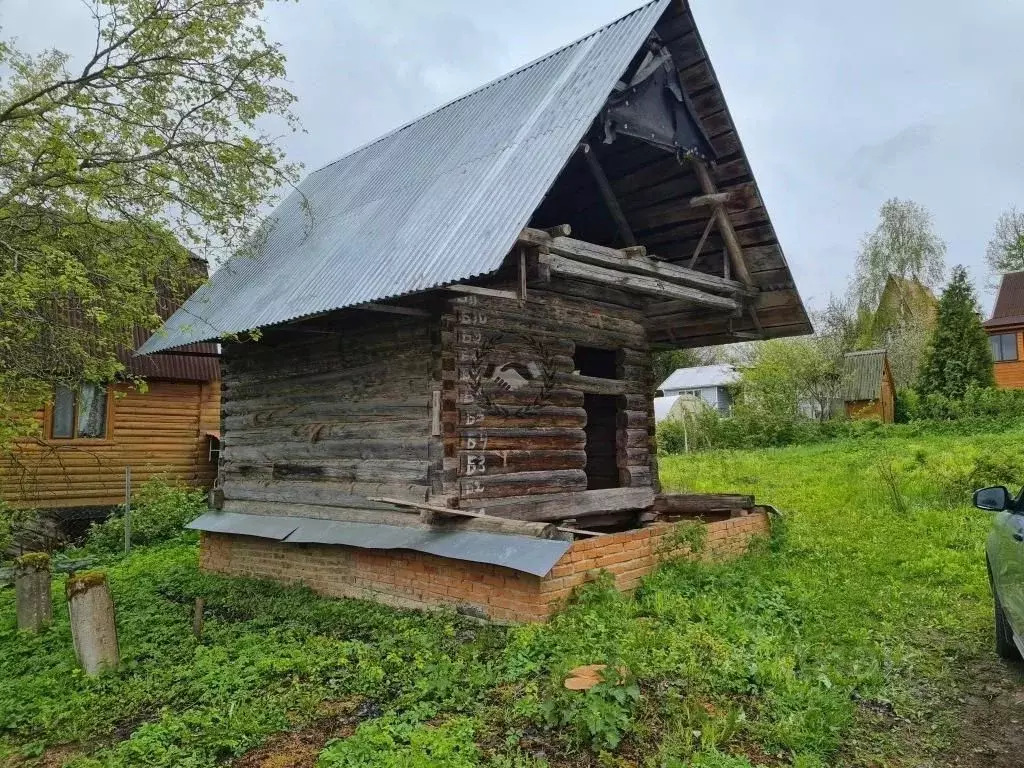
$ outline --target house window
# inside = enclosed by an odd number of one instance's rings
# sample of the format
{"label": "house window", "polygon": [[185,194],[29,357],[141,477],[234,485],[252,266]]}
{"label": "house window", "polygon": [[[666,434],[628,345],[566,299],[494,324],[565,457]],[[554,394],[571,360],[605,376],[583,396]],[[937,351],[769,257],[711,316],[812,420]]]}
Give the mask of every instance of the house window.
{"label": "house window", "polygon": [[1017,333],[1008,333],[1006,334],[999,334],[990,336],[990,344],[993,358],[996,362],[1011,361],[1016,361],[1018,358],[1017,343]]}
{"label": "house window", "polygon": [[50,437],[54,439],[101,439],[107,436],[107,393],[105,388],[89,383],[83,383],[76,390],[61,385],[56,388],[53,407]]}

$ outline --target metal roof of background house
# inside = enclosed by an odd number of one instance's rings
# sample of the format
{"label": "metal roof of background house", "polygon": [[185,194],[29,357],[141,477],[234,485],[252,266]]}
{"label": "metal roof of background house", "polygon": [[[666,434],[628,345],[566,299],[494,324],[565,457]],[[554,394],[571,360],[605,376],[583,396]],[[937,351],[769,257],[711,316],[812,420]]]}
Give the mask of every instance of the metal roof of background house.
{"label": "metal roof of background house", "polygon": [[733,365],[726,364],[715,364],[717,365],[699,366],[678,369],[665,379],[658,388],[667,394],[680,389],[698,389],[708,387],[726,386],[737,383],[741,377]]}
{"label": "metal roof of background house", "polygon": [[848,352],[844,357],[843,400],[847,402],[866,400],[878,400],[881,396],[882,379],[888,352],[884,349]]}
{"label": "metal roof of background house", "polygon": [[1024,325],[1024,272],[1005,273],[1002,278],[991,318],[984,323],[985,327],[989,328],[1014,325]]}
{"label": "metal roof of background house", "polygon": [[624,70],[652,30],[671,0],[656,0],[585,37],[480,88],[310,174],[271,215],[269,236],[255,256],[234,256],[139,351],[145,354],[333,310],[446,285],[496,270],[604,104]]}

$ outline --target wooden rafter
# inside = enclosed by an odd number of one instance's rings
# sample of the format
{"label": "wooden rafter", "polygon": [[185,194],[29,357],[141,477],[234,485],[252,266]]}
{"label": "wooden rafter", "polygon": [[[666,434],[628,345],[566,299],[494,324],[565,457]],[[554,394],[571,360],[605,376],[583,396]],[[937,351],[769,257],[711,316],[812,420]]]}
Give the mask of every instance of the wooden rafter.
{"label": "wooden rafter", "polygon": [[618,200],[604,171],[591,147],[585,143],[580,143],[580,150],[597,185],[601,196],[607,208],[615,223],[620,235],[627,246],[635,246],[637,242]]}
{"label": "wooden rafter", "polygon": [[[745,261],[741,247],[734,228],[726,210],[721,204],[716,204],[713,212],[731,261],[733,270],[739,280],[748,285],[753,285],[753,280]],[[719,194],[717,187],[705,163],[701,159],[693,157],[692,164],[704,195],[709,196]]]}

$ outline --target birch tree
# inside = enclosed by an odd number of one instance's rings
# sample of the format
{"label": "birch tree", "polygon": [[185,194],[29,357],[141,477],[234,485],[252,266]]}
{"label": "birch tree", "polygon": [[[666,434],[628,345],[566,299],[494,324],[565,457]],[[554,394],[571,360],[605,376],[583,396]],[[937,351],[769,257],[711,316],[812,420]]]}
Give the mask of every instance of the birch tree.
{"label": "birch tree", "polygon": [[179,296],[189,291],[187,261],[192,253],[209,259],[257,242],[261,209],[279,188],[294,181],[298,168],[287,163],[273,134],[296,128],[291,95],[282,85],[286,61],[279,47],[268,40],[260,20],[263,0],[95,0],[89,4],[93,34],[87,50],[25,53],[12,42],[0,42],[0,443],[30,426],[24,415],[50,395],[54,382],[105,381],[118,373],[117,349],[130,342],[132,327],[158,328],[157,290]]}

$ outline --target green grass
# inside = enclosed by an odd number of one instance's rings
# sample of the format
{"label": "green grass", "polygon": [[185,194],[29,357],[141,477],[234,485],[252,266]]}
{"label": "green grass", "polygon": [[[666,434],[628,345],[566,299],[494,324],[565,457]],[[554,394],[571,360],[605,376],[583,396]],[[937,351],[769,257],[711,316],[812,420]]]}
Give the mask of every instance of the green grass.
{"label": "green grass", "polygon": [[[323,768],[576,765],[729,768],[753,765],[918,765],[950,739],[957,672],[989,651],[990,609],[982,549],[989,518],[963,504],[972,485],[1024,479],[1020,431],[993,435],[869,438],[785,449],[718,452],[662,458],[663,484],[673,490],[748,491],[785,512],[774,537],[750,556],[725,565],[667,564],[627,598],[597,582],[547,625],[506,629],[479,625],[449,613],[423,615],[360,602],[323,600],[303,590],[198,574],[194,540],[148,548],[109,565],[125,665],[116,673],[92,681],[76,672],[60,584],[55,585],[55,625],[39,638],[15,632],[11,590],[0,594],[0,764],[67,743],[70,766],[213,766],[257,746],[270,734],[319,720],[329,703],[350,702],[363,721],[352,737],[329,744],[320,758]],[[601,662],[624,673],[584,694],[567,692],[560,684],[572,666]],[[208,604],[203,642],[190,635],[192,601],[201,594]]]}

